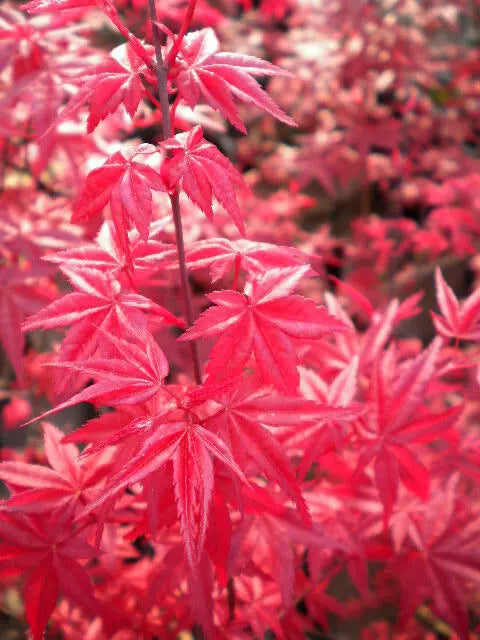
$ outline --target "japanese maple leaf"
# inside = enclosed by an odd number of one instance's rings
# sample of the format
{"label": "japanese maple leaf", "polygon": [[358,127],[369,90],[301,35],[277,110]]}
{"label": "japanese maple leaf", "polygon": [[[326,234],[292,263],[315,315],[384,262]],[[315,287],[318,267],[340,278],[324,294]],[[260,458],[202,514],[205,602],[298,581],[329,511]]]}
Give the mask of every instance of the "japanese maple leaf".
{"label": "japanese maple leaf", "polygon": [[30,122],[36,137],[40,137],[52,126],[58,110],[61,106],[64,93],[62,86],[62,80],[68,82],[68,78],[62,77],[60,64],[57,68],[38,69],[23,76],[10,91],[5,94],[0,102],[0,107],[13,108],[13,104],[21,98],[23,102],[31,105]]}
{"label": "japanese maple leaf", "polygon": [[78,91],[70,100],[55,120],[45,132],[45,134],[51,133],[62,121],[72,118],[80,110],[84,103],[89,103],[89,117],[87,123],[87,130],[89,134],[98,126],[99,122],[112,113],[123,103],[128,114],[133,118],[138,108],[140,101],[145,94],[145,90],[141,78],[145,76],[151,79],[150,73],[142,58],[138,55],[130,42],[120,45],[112,50],[108,58],[90,71],[83,74],[83,80]]}
{"label": "japanese maple leaf", "polygon": [[[320,348],[321,357],[325,358],[325,353],[329,355],[337,368],[344,369],[357,355],[359,359],[359,372],[368,371],[373,362],[378,358],[391,336],[395,326],[401,320],[405,313],[404,309],[397,299],[390,301],[386,309],[382,311],[376,311],[371,315],[369,328],[363,333],[355,332],[355,325],[349,316],[344,310],[335,296],[327,292],[325,295],[328,311],[336,317],[342,320],[351,330],[350,332],[335,334],[334,339],[335,346],[323,343]],[[358,304],[360,301],[350,288],[349,298]],[[366,311],[369,305],[361,304],[362,310]]]}
{"label": "japanese maple leaf", "polygon": [[41,260],[45,252],[69,248],[77,244],[81,233],[80,229],[70,224],[67,219],[66,201],[62,199],[53,200],[47,197],[45,193],[25,190],[18,191],[13,189],[3,193],[1,200],[2,215],[0,221],[0,252],[6,259],[6,264],[16,264],[18,269],[18,276],[24,279],[53,275],[54,271]]}
{"label": "japanese maple leaf", "polygon": [[[291,267],[308,263],[309,256],[299,250],[292,247],[284,247],[264,242],[257,242],[245,239],[231,240],[224,238],[211,238],[192,243],[186,252],[187,268],[195,269],[209,268],[213,283],[221,279],[230,269],[235,268],[234,281],[238,280],[240,267],[253,277],[266,272],[273,268]],[[235,284],[232,288],[236,288]]]}
{"label": "japanese maple leaf", "polygon": [[212,192],[228,213],[242,234],[245,233],[243,222],[236,199],[235,186],[241,186],[246,190],[246,186],[241,175],[224,155],[212,144],[204,140],[201,126],[196,126],[191,130],[184,133],[178,134],[162,143],[162,147],[173,154],[162,163],[162,175],[169,186],[174,187],[180,182],[187,196],[206,214],[209,219],[213,218],[212,203]]}
{"label": "japanese maple leaf", "polygon": [[434,324],[437,331],[440,335],[448,339],[478,341],[480,338],[480,289],[476,289],[463,303],[459,303],[453,291],[446,283],[442,275],[441,270],[437,267],[435,275],[436,283],[436,296],[442,315],[431,312]]}
{"label": "japanese maple leaf", "polygon": [[398,572],[402,588],[402,603],[409,614],[427,598],[433,600],[434,609],[439,616],[451,625],[461,640],[470,638],[466,604],[467,584],[474,588],[480,587],[480,552],[478,547],[479,525],[478,518],[465,514],[465,506],[461,504],[458,488],[454,488],[458,478],[452,476],[447,486],[442,492],[442,500],[435,500],[433,504],[425,505],[424,513],[411,516],[412,521],[409,530],[410,541],[413,548],[406,557],[402,555],[399,560],[402,564],[402,570]]}
{"label": "japanese maple leaf", "polygon": [[[210,506],[215,476],[213,458],[222,463],[228,471],[246,483],[246,479],[234,459],[229,449],[217,435],[203,427],[191,414],[187,419],[175,422],[169,422],[159,418],[147,434],[144,441],[133,456],[109,482],[100,496],[88,505],[84,513],[90,513],[108,500],[115,497],[124,487],[146,480],[171,461],[173,472],[173,483],[178,515],[188,561],[193,568],[199,564],[203,550],[208,524]],[[155,492],[152,497],[158,501],[159,493]]]}
{"label": "japanese maple leaf", "polygon": [[308,529],[294,510],[284,506],[283,502],[279,502],[264,489],[255,486],[245,488],[243,493],[245,500],[245,515],[241,524],[233,534],[229,562],[233,566],[232,573],[240,573],[235,563],[241,564],[245,557],[250,558],[250,562],[262,572],[270,573],[280,587],[284,607],[291,607],[294,595],[295,557],[293,550],[293,543],[323,550],[335,546],[334,541],[325,536],[319,527],[314,524]]}
{"label": "japanese maple leaf", "polygon": [[233,291],[217,291],[206,296],[217,305],[202,313],[195,323],[180,339],[185,340],[220,336],[210,353],[206,371],[212,380],[237,375],[243,370],[253,351],[257,366],[264,380],[273,384],[282,391],[293,392],[298,388],[299,378],[297,369],[298,361],[292,338],[303,339],[317,339],[331,332],[346,330],[346,325],[329,314],[325,308],[317,306],[314,301],[291,293],[309,267],[305,266],[270,270],[264,275],[254,279],[249,296]]}
{"label": "japanese maple leaf", "polygon": [[[384,562],[391,557],[391,546],[379,543],[370,532],[366,518],[362,518],[359,514],[343,508],[341,501],[336,509],[330,506],[330,510],[322,516],[316,512],[315,497],[308,495],[308,504],[314,515],[316,525],[327,538],[335,541],[335,545],[322,549],[317,546],[309,546],[309,565],[312,576],[321,576],[332,562],[334,567],[337,563],[345,567],[354,585],[364,599],[368,601],[372,596],[369,585],[369,565],[373,562]],[[324,495],[320,498],[324,500]]]}
{"label": "japanese maple leaf", "polygon": [[470,255],[476,252],[475,246],[472,242],[472,237],[478,237],[480,230],[480,226],[478,222],[470,209],[455,207],[440,207],[430,212],[427,223],[432,232],[440,234],[440,241],[442,244],[446,242],[447,246],[453,254],[462,258],[466,255]]}
{"label": "japanese maple leaf", "polygon": [[45,417],[80,402],[89,402],[102,400],[103,404],[127,404],[133,405],[147,401],[162,388],[164,380],[168,373],[168,363],[162,351],[152,336],[146,331],[140,332],[136,337],[137,345],[131,335],[129,340],[122,340],[100,329],[101,338],[116,357],[104,358],[91,358],[85,362],[66,362],[58,361],[52,364],[56,367],[64,368],[94,378],[95,382],[66,401],[45,413],[40,417]]}
{"label": "japanese maple leaf", "polygon": [[202,97],[212,108],[219,111],[239,130],[246,134],[246,129],[233,99],[255,105],[281,121],[292,126],[296,126],[295,122],[281,110],[255,80],[254,76],[292,75],[272,64],[252,56],[231,53],[219,52],[219,42],[211,27],[186,34],[179,53],[169,70],[168,78],[177,89],[182,99],[193,109]]}
{"label": "japanese maple leaf", "polygon": [[[139,294],[121,293],[121,287],[117,280],[99,270],[83,268],[81,272],[64,268],[63,270],[77,290],[54,302],[34,316],[27,319],[23,326],[23,331],[30,331],[41,328],[45,329],[72,326],[62,343],[58,357],[60,362],[76,362],[91,357],[99,346],[102,353],[102,343],[104,347],[103,355],[109,355],[110,346],[105,353],[106,343],[100,338],[99,330],[123,338],[130,337],[136,330],[145,328],[147,320],[144,314],[148,312],[150,320],[162,324],[182,326],[181,322],[165,309]],[[57,377],[57,392],[65,391],[69,387],[78,385],[78,375],[63,372],[61,377]]]}
{"label": "japanese maple leaf", "polygon": [[64,158],[71,170],[71,179],[76,190],[78,186],[78,176],[83,175],[84,161],[93,153],[103,153],[94,137],[85,135],[84,128],[80,123],[72,120],[65,120],[56,128],[35,141],[38,151],[31,168],[34,176],[38,178],[50,164],[54,157],[57,162],[59,157]]}
{"label": "japanese maple leaf", "polygon": [[[63,251],[59,251],[52,255],[45,256],[44,260],[73,269],[94,268],[111,274],[118,279],[122,272],[128,271],[128,264],[117,235],[111,221],[105,221],[102,226],[96,238],[96,243],[86,244]],[[149,238],[147,242],[143,241],[136,230],[132,230],[129,234],[129,242],[130,254],[135,274],[135,283],[137,283],[140,276],[146,276],[162,269],[171,264],[176,256],[176,250],[174,246]]]}
{"label": "japanese maple leaf", "polygon": [[[0,113],[7,107],[11,110],[20,102],[25,111],[30,125],[36,137],[43,135],[52,124],[65,96],[67,96],[73,77],[83,74],[90,61],[90,53],[78,33],[74,34],[75,27],[66,28],[63,19],[52,20],[30,19],[22,13],[4,5],[0,17],[0,70],[10,66],[13,81],[8,83],[0,98]],[[2,124],[2,130],[10,135],[14,134],[15,128]]]}
{"label": "japanese maple leaf", "polygon": [[[282,609],[281,595],[277,586],[272,580],[266,580],[264,575],[239,575],[235,580],[235,589],[237,606],[242,608],[242,619],[247,621],[256,637],[263,638],[272,631],[279,640],[284,640],[295,635],[288,636],[284,633],[283,626],[285,621],[284,617],[277,614]],[[238,635],[238,640],[242,639],[242,635]]]}
{"label": "japanese maple leaf", "polygon": [[401,137],[401,131],[402,125],[401,121],[395,119],[372,121],[368,115],[361,110],[357,109],[356,114],[349,114],[346,141],[356,148],[360,154],[363,163],[365,163],[369,152],[372,147],[377,147],[391,151],[398,147]]}
{"label": "japanese maple leaf", "polygon": [[[334,408],[322,403],[313,402],[300,397],[286,397],[273,394],[271,389],[261,384],[259,377],[254,375],[221,389],[213,387],[209,396],[217,406],[205,423],[227,443],[240,467],[244,468],[247,459],[251,459],[269,478],[273,479],[296,504],[304,519],[309,520],[309,516],[289,459],[284,449],[270,429],[272,427],[298,426],[302,424],[314,423],[324,418],[346,416],[347,410]],[[205,393],[209,389],[206,384]]]}
{"label": "japanese maple leaf", "polygon": [[344,409],[345,413],[342,419],[338,416],[334,416],[330,419],[317,421],[313,424],[301,429],[287,430],[282,440],[289,447],[300,447],[304,454],[299,470],[299,474],[302,479],[320,455],[333,448],[341,452],[344,436],[342,429],[344,423],[357,418],[363,410],[362,405],[353,401],[357,391],[358,363],[358,357],[355,357],[349,366],[339,373],[330,385],[326,385],[320,377],[311,370],[302,370],[300,387],[307,398],[325,403],[332,408]]}
{"label": "japanese maple leaf", "polygon": [[71,444],[62,444],[63,433],[49,423],[43,423],[45,453],[51,468],[44,466],[16,461],[8,461],[0,463],[0,477],[8,486],[13,496],[2,506],[10,512],[17,511],[24,513],[46,514],[61,508],[73,508],[78,504],[83,507],[98,492],[97,485],[102,481],[106,467],[93,458],[78,463],[79,452],[76,446]]}
{"label": "japanese maple leaf", "polygon": [[134,160],[138,156],[147,156],[153,154],[157,150],[151,145],[143,144],[126,151],[124,156],[121,152],[114,153],[103,165],[89,172],[81,194],[74,207],[72,222],[81,222],[100,212],[110,202],[113,222],[123,251],[132,265],[127,232],[132,221],[138,230],[141,238],[145,243],[148,239],[152,209],[152,199],[151,190],[166,191],[165,185],[159,174],[151,166]]}
{"label": "japanese maple leaf", "polygon": [[449,429],[456,422],[463,407],[454,407],[437,414],[421,410],[425,392],[435,373],[435,367],[441,346],[441,340],[437,338],[413,360],[401,368],[395,378],[396,365],[392,350],[378,361],[375,367],[369,397],[370,412],[360,419],[362,435],[358,469],[363,469],[370,461],[374,462],[375,483],[384,508],[385,524],[389,521],[397,497],[399,481],[423,500],[427,498],[429,490],[429,472],[415,452],[413,445],[429,442],[438,439],[440,433]]}
{"label": "japanese maple leaf", "polygon": [[27,621],[31,629],[34,640],[43,640],[45,628],[56,604],[59,591],[70,600],[81,607],[90,617],[97,615],[97,607],[88,573],[78,560],[96,558],[97,552],[85,541],[85,533],[77,533],[72,530],[72,520],[68,510],[60,510],[50,516],[1,512],[0,517],[0,574],[5,573],[10,576],[13,572],[18,575],[27,572],[27,577],[24,589],[25,613]]}

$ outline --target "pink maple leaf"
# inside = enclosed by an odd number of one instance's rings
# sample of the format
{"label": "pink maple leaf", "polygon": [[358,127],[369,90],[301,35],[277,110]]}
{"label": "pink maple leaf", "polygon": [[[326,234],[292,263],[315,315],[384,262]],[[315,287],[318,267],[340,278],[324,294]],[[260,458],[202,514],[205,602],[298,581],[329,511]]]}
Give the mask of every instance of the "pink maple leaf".
{"label": "pink maple leaf", "polygon": [[308,266],[272,270],[253,280],[249,296],[233,291],[217,291],[206,296],[217,305],[207,309],[180,339],[184,340],[220,336],[210,353],[207,372],[213,380],[241,373],[253,351],[257,366],[265,381],[273,383],[280,390],[294,392],[298,386],[297,356],[292,338],[301,339],[317,339],[329,333],[347,330],[347,326],[313,301],[297,295],[290,295],[301,278],[310,270]]}
{"label": "pink maple leaf", "polygon": [[98,610],[89,576],[77,559],[94,559],[98,554],[85,540],[84,533],[72,531],[71,511],[61,510],[47,516],[4,512],[0,514],[0,574],[17,575],[28,572],[24,590],[25,614],[35,640],[42,640],[47,622],[54,609],[59,591],[93,617]]}
{"label": "pink maple leaf", "polygon": [[460,303],[452,290],[446,283],[439,268],[437,268],[435,273],[437,301],[441,311],[441,315],[431,312],[434,324],[437,331],[440,335],[448,339],[478,341],[480,338],[480,289],[476,289],[467,299]]}
{"label": "pink maple leaf", "polygon": [[242,54],[220,52],[218,39],[210,27],[187,34],[183,40],[181,49],[169,71],[169,79],[178,89],[180,96],[191,108],[195,107],[201,97],[213,108],[220,111],[236,128],[246,134],[246,130],[233,99],[256,106],[289,125],[296,126],[295,122],[280,109],[265,91],[263,91],[254,78],[255,76],[292,75],[270,63],[255,57]]}
{"label": "pink maple leaf", "polygon": [[235,187],[247,188],[241,175],[224,155],[212,144],[204,140],[202,128],[198,125],[190,131],[176,135],[162,143],[162,147],[171,152],[172,156],[164,161],[162,168],[162,175],[169,186],[174,187],[180,182],[187,196],[206,214],[209,219],[213,218],[212,205],[212,193],[223,206],[239,229],[241,233],[245,233],[243,222],[236,198]]}
{"label": "pink maple leaf", "polygon": [[71,444],[62,444],[63,433],[49,423],[43,423],[45,453],[51,468],[44,466],[16,461],[8,461],[0,463],[0,477],[8,486],[12,494],[9,500],[4,503],[3,507],[10,512],[34,513],[45,514],[61,508],[72,508],[78,505],[83,506],[98,493],[97,485],[103,480],[105,465],[99,464],[99,461],[92,458],[79,463],[79,452],[76,446]]}
{"label": "pink maple leaf", "polygon": [[[63,270],[77,290],[52,303],[36,315],[27,319],[23,325],[23,331],[30,331],[41,328],[46,329],[72,326],[62,343],[58,357],[60,362],[75,362],[84,360],[92,356],[104,344],[103,354],[107,356],[110,352],[106,342],[100,338],[99,331],[125,338],[146,327],[147,319],[145,315],[148,312],[150,320],[160,325],[172,325],[183,326],[182,322],[161,306],[138,294],[132,293],[121,293],[121,287],[117,280],[110,275],[96,269],[83,268],[81,272],[64,268]],[[63,372],[61,377],[57,377],[57,393],[66,390],[71,385],[78,385],[78,375]]]}

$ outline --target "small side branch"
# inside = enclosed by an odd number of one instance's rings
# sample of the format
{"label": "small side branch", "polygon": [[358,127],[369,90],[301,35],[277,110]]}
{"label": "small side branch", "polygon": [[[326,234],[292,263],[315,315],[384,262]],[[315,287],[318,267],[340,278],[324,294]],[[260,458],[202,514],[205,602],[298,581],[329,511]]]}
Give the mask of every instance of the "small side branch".
{"label": "small side branch", "polygon": [[178,35],[176,39],[168,56],[167,63],[167,69],[173,64],[178,53],[181,47],[182,41],[188,30],[190,26],[194,13],[197,0],[190,0],[189,5],[187,10]]}

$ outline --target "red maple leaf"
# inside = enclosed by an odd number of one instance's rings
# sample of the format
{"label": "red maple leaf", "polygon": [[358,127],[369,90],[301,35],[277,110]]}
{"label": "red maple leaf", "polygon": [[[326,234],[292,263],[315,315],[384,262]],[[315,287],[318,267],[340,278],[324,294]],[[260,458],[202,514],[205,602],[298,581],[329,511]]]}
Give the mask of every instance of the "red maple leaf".
{"label": "red maple leaf", "polygon": [[469,588],[480,586],[480,552],[478,547],[479,525],[478,518],[467,513],[458,489],[458,475],[453,475],[441,490],[441,501],[437,496],[423,508],[422,512],[413,514],[410,519],[409,533],[410,543],[413,548],[406,556],[403,554],[391,564],[402,568],[397,572],[402,588],[402,604],[405,609],[405,613],[409,614],[427,598],[432,599],[436,613],[449,623],[458,634],[461,640],[468,640],[470,636],[466,604],[466,596]]}
{"label": "red maple leaf", "polygon": [[98,491],[97,485],[103,480],[106,467],[93,458],[78,463],[79,452],[76,446],[71,444],[62,444],[63,433],[49,423],[43,423],[45,453],[51,468],[44,466],[24,463],[19,461],[8,461],[0,463],[0,477],[8,486],[12,494],[9,500],[4,503],[4,508],[10,512],[46,514],[60,508],[73,508],[77,505],[84,506]]}
{"label": "red maple leaf", "polygon": [[133,405],[147,401],[162,388],[164,380],[168,373],[168,363],[162,351],[152,336],[146,331],[138,332],[135,337],[131,334],[128,340],[122,340],[101,330],[100,335],[106,346],[117,357],[103,358],[91,358],[85,362],[68,362],[58,361],[52,364],[57,367],[68,369],[94,378],[96,382],[81,391],[68,400],[43,414],[41,418],[45,417],[80,402],[96,402]]}
{"label": "red maple leaf", "polygon": [[25,315],[34,312],[47,301],[52,299],[53,290],[45,286],[42,280],[35,278],[34,273],[29,271],[23,272],[13,266],[0,267],[0,341],[14,370],[19,384],[24,385],[24,374],[23,355],[25,343],[21,330],[21,325]]}
{"label": "red maple leaf", "polygon": [[[23,325],[24,332],[40,328],[44,329],[72,326],[62,343],[58,357],[61,362],[78,362],[91,357],[103,344],[103,355],[109,355],[111,347],[100,336],[100,331],[124,338],[129,337],[137,331],[146,327],[147,319],[145,313],[149,313],[149,319],[158,324],[183,326],[182,322],[161,306],[138,294],[130,293],[121,293],[121,286],[115,278],[96,269],[83,268],[81,272],[64,268],[63,270],[77,290],[52,303],[36,315],[27,319]],[[58,394],[70,387],[76,388],[79,384],[78,375],[63,372],[57,379],[56,384]]]}
{"label": "red maple leaf", "polygon": [[292,75],[270,63],[255,57],[242,54],[219,52],[219,42],[211,27],[185,35],[179,54],[169,70],[169,80],[176,86],[182,99],[193,109],[202,97],[213,108],[220,111],[236,128],[246,134],[246,130],[233,98],[256,106],[289,125],[296,126],[295,122],[280,109],[269,96],[258,84],[252,76]]}
{"label": "red maple leaf", "polygon": [[100,212],[110,202],[113,222],[116,230],[118,239],[130,265],[133,265],[128,240],[128,230],[132,221],[139,232],[141,238],[145,243],[148,239],[152,209],[152,199],[151,190],[165,191],[166,187],[160,175],[150,165],[134,160],[139,156],[148,156],[153,154],[157,151],[152,145],[142,144],[126,152],[126,157],[120,152],[115,153],[101,166],[95,169],[88,174],[83,190],[74,207],[72,222],[81,222]]}
{"label": "red maple leaf", "polygon": [[[63,251],[58,251],[54,254],[45,256],[45,260],[69,269],[79,270],[85,268],[91,268],[106,272],[118,279],[124,273],[129,272],[129,266],[120,242],[111,221],[105,221],[96,238],[96,243],[86,244]],[[137,230],[132,230],[129,234],[129,249],[135,277],[135,285],[138,286],[140,278],[145,278],[171,264],[176,256],[176,250],[174,246],[154,239],[150,236],[147,242],[142,241]],[[129,283],[133,280],[131,274],[127,273]]]}
{"label": "red maple leaf", "polygon": [[233,291],[217,291],[206,296],[218,306],[208,308],[180,339],[184,340],[220,336],[210,353],[207,372],[213,380],[240,374],[253,351],[257,366],[265,381],[273,383],[278,389],[293,393],[298,387],[299,377],[297,369],[298,360],[292,338],[316,339],[335,331],[346,331],[346,325],[329,314],[325,308],[317,306],[313,301],[297,295],[290,295],[301,278],[309,270],[308,266],[269,270],[265,275],[254,279],[249,296]]}
{"label": "red maple leaf", "polygon": [[[311,370],[301,370],[301,376],[300,387],[306,397],[326,404],[332,408],[332,415],[323,420],[318,420],[309,425],[287,430],[282,436],[282,441],[286,447],[300,447],[304,454],[299,469],[299,477],[304,478],[313,464],[319,456],[333,449],[341,452],[345,437],[343,429],[344,424],[358,417],[364,408],[361,404],[353,401],[357,391],[358,363],[358,357],[354,357],[350,365],[338,374],[330,385],[326,385],[320,377]],[[338,409],[338,415],[334,414],[334,409]],[[342,408],[344,412],[342,417]]]}
{"label": "red maple leaf", "polygon": [[241,233],[245,233],[243,222],[236,199],[235,187],[247,188],[241,175],[224,155],[212,144],[204,140],[201,126],[196,126],[191,130],[164,141],[161,146],[173,154],[162,163],[162,175],[166,183],[172,188],[181,182],[183,189],[189,198],[206,214],[209,219],[213,218],[212,205],[212,191],[216,199],[221,203],[237,226]]}
{"label": "red maple leaf", "polygon": [[431,312],[434,324],[436,329],[439,334],[448,339],[478,341],[480,338],[480,289],[476,289],[469,297],[460,304],[451,288],[446,283],[438,266],[435,273],[436,285],[436,296],[442,315]]}
{"label": "red maple leaf", "polygon": [[[231,240],[224,238],[209,238],[191,244],[190,248],[186,252],[187,267],[191,269],[209,268],[213,283],[221,279],[233,266],[235,270],[235,279],[238,279],[238,274],[240,267],[253,277],[274,268],[290,267],[307,263],[310,257],[294,247],[284,247],[264,242],[258,242],[245,239]],[[235,285],[231,288],[235,289]]]}
{"label": "red maple leaf", "polygon": [[441,340],[437,337],[431,345],[401,369],[395,378],[396,364],[393,352],[388,352],[376,362],[368,400],[369,412],[360,418],[361,430],[361,447],[357,470],[363,469],[369,462],[374,461],[375,482],[384,510],[385,524],[389,521],[397,497],[399,480],[421,499],[426,499],[429,492],[429,472],[415,452],[414,445],[429,442],[438,439],[440,433],[449,429],[457,421],[462,409],[461,405],[437,414],[421,410],[425,392],[435,373],[435,367],[441,346]]}
{"label": "red maple leaf", "polygon": [[141,99],[146,93],[142,80],[142,76],[154,80],[143,59],[139,56],[131,42],[120,45],[112,50],[108,58],[103,62],[84,73],[79,89],[45,132],[44,135],[48,135],[62,122],[75,116],[85,103],[89,103],[89,117],[87,123],[87,132],[91,133],[103,119],[113,112],[123,103],[128,114],[133,118],[137,110]]}
{"label": "red maple leaf", "polygon": [[297,505],[305,520],[309,521],[309,516],[289,459],[284,449],[269,427],[281,427],[313,423],[323,419],[347,417],[348,410],[332,407],[322,403],[316,403],[300,397],[288,397],[275,395],[270,388],[261,385],[256,375],[226,386],[224,390],[219,386],[210,390],[205,386],[205,392],[218,406],[208,418],[206,424],[214,431],[219,434],[231,449],[235,458],[243,469],[247,459],[253,460],[261,471],[274,480]]}
{"label": "red maple leaf", "polygon": [[[208,430],[197,420],[193,414],[189,413],[185,420],[171,421],[161,416],[151,420],[150,428],[144,433],[143,440],[133,455],[117,474],[110,478],[105,489],[97,499],[91,502],[84,511],[84,515],[90,513],[109,500],[114,499],[126,487],[141,481],[145,482],[168,463],[172,463],[172,479],[178,515],[188,560],[192,568],[197,567],[201,561],[208,524],[215,475],[213,459],[221,462],[228,471],[242,481],[247,482],[228,448],[216,434]],[[150,496],[156,503],[154,509],[158,510],[159,489],[152,491]]]}
{"label": "red maple leaf", "polygon": [[42,640],[48,620],[55,606],[59,591],[70,600],[79,605],[89,615],[94,617],[98,611],[90,579],[84,567],[79,563],[77,559],[93,559],[99,554],[85,541],[85,533],[72,531],[71,511],[67,509],[55,512],[49,516],[1,512],[0,517],[0,574],[15,575],[28,572],[24,590],[25,614],[35,640]]}

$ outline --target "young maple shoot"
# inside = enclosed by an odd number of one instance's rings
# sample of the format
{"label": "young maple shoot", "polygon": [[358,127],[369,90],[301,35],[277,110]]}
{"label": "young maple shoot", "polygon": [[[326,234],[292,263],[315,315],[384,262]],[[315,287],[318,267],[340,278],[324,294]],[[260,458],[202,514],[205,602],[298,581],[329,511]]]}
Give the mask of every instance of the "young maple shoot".
{"label": "young maple shoot", "polygon": [[[0,340],[5,356],[2,420],[7,430],[26,425],[24,449],[3,448],[0,472],[6,491],[0,503],[0,596],[5,617],[24,617],[31,638],[177,640],[185,632],[205,640],[301,640],[334,623],[339,634],[372,618],[361,638],[427,638],[434,632],[470,640],[480,591],[478,391],[479,387],[480,289],[468,286],[478,280],[480,235],[478,132],[471,127],[471,114],[477,110],[479,61],[463,25],[479,20],[469,3],[413,2],[269,0],[181,0],[33,0],[24,5],[0,7],[0,181]],[[326,200],[339,219],[326,224]],[[338,202],[353,193],[346,215]]]}

